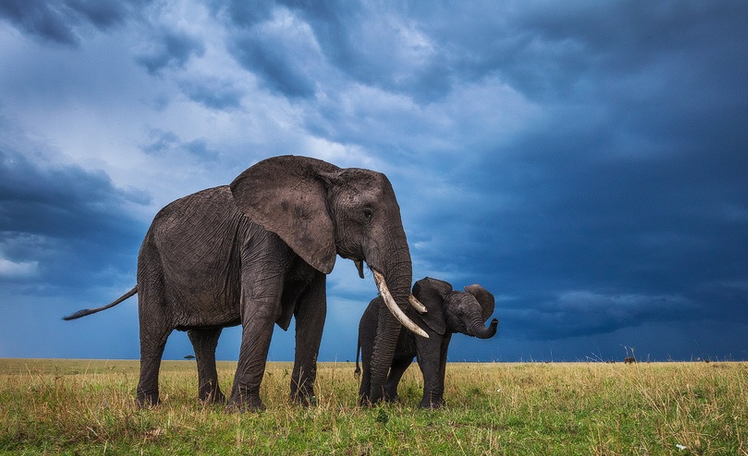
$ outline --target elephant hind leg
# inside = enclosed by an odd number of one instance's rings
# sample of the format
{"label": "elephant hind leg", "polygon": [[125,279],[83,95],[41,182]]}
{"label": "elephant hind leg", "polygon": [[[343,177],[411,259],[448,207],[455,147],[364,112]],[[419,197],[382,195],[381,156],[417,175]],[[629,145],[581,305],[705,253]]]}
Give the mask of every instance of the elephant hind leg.
{"label": "elephant hind leg", "polygon": [[398,399],[397,388],[404,373],[412,362],[412,357],[405,357],[407,358],[395,359],[393,362],[384,389],[384,397],[385,401],[390,402],[396,401]]}
{"label": "elephant hind leg", "polygon": [[137,388],[137,404],[142,407],[156,405],[160,402],[158,382],[159,372],[162,357],[167,340],[174,328],[169,314],[167,305],[163,271],[158,250],[153,240],[153,225],[143,241],[138,258],[137,282],[138,286],[138,306],[140,341],[140,376]]}
{"label": "elephant hind leg", "polygon": [[221,327],[212,327],[210,328],[194,328],[187,331],[190,340],[194,348],[198,372],[199,385],[198,396],[201,401],[205,401],[211,403],[221,403],[225,402],[225,396],[221,391],[219,386],[217,372],[215,354],[218,340],[222,331]]}
{"label": "elephant hind leg", "polygon": [[359,391],[359,395],[358,406],[367,406],[371,404],[370,399],[370,367],[372,351],[371,346],[372,344],[368,344],[369,340],[361,340],[363,339],[361,335],[359,335],[359,343],[361,346],[361,359],[362,373],[360,377],[361,381]]}
{"label": "elephant hind leg", "polygon": [[158,405],[160,403],[158,383],[159,371],[162,357],[167,340],[172,330],[162,330],[157,332],[149,331],[149,328],[144,328],[141,321],[141,348],[140,371],[140,377],[137,389],[137,404],[141,407]]}

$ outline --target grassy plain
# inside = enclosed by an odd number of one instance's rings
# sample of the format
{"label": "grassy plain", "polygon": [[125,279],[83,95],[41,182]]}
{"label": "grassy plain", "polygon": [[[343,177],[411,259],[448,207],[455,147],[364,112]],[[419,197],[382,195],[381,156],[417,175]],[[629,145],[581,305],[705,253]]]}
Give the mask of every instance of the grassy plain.
{"label": "grassy plain", "polygon": [[[287,402],[291,363],[269,363],[261,395],[269,409],[261,413],[228,413],[221,407],[196,402],[197,378],[194,361],[165,361],[161,373],[162,406],[139,410],[134,403],[138,361],[42,360],[0,360],[0,454],[296,454],[385,455],[421,454],[436,455],[580,455],[663,455],[748,455],[748,363],[658,363],[633,365],[596,363],[508,363],[486,364],[452,363],[447,367],[446,409],[426,412],[417,408],[421,393],[421,375],[415,364],[407,371],[400,388],[400,403],[364,409],[356,407],[357,384],[351,363],[320,363],[317,382],[318,406],[304,409]],[[219,375],[223,390],[229,392],[236,363],[220,362]]]}

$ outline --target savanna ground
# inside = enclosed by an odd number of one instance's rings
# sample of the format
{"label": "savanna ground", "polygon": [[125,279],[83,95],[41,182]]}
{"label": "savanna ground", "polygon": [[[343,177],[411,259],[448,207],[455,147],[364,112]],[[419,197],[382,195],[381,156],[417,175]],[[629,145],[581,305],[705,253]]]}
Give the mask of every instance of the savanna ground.
{"label": "savanna ground", "polygon": [[[356,408],[357,386],[351,363],[320,363],[317,383],[318,405],[305,409],[288,403],[291,363],[269,363],[262,393],[268,411],[260,413],[227,413],[222,406],[200,404],[196,401],[197,377],[194,361],[165,361],[161,371],[162,406],[139,410],[134,403],[138,361],[40,360],[0,359],[0,454],[316,454],[369,455],[437,454],[456,455],[599,454],[748,455],[748,363],[641,363],[632,365],[597,363],[494,363],[486,364],[452,363],[447,367],[446,408],[436,411],[418,410],[422,382],[416,364],[408,370],[400,387],[400,403],[368,408]],[[236,363],[220,362],[219,377],[224,391],[229,391]]]}

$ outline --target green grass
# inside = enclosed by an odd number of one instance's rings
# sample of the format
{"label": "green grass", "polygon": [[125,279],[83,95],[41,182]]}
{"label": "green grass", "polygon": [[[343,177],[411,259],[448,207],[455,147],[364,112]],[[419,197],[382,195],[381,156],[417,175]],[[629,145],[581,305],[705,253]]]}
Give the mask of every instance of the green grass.
{"label": "green grass", "polygon": [[[318,406],[306,409],[288,403],[291,363],[269,363],[261,395],[268,409],[261,413],[228,413],[221,407],[196,402],[197,376],[194,361],[165,361],[161,371],[162,406],[140,410],[133,403],[139,365],[134,361],[43,360],[0,360],[0,454],[329,454],[352,455],[426,454],[433,455],[527,454],[658,455],[748,455],[748,363],[659,363],[630,365],[597,363],[450,364],[447,371],[446,408],[438,411],[418,410],[421,393],[420,373],[415,363],[407,372],[400,387],[401,403],[369,408],[356,408],[357,385],[351,363],[320,363],[317,384]],[[224,391],[229,391],[236,363],[221,362],[218,373]]]}

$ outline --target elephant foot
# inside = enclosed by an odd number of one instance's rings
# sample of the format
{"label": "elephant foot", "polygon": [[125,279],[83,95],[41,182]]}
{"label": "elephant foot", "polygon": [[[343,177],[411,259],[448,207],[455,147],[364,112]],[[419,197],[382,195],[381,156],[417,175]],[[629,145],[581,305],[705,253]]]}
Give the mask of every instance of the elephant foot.
{"label": "elephant foot", "polygon": [[378,403],[382,402],[384,399],[383,395],[376,398],[374,398],[368,395],[363,395],[359,397],[358,404],[361,407],[370,407],[374,406]]}
{"label": "elephant foot", "polygon": [[145,408],[157,406],[161,403],[158,391],[139,391],[137,392],[136,403],[139,408]]}
{"label": "elephant foot", "polygon": [[291,388],[290,397],[292,401],[304,407],[315,406],[318,404],[318,400],[314,392],[314,388],[308,384],[301,387],[297,387],[296,383],[292,381]]}
{"label": "elephant foot", "polygon": [[399,401],[399,397],[396,391],[386,391],[384,395],[384,401],[390,403]]}
{"label": "elephant foot", "polygon": [[205,403],[212,404],[221,404],[226,403],[226,398],[224,394],[219,390],[215,391],[212,391],[204,394],[200,392],[199,399],[200,401]]}
{"label": "elephant foot", "polygon": [[431,400],[423,399],[419,405],[420,408],[423,409],[435,410],[444,407],[445,403],[443,399],[433,400]]}
{"label": "elephant foot", "polygon": [[444,399],[441,394],[424,394],[420,404],[418,406],[423,409],[428,409],[433,410],[444,407]]}
{"label": "elephant foot", "polygon": [[309,388],[301,389],[294,392],[292,387],[292,391],[290,395],[291,400],[296,403],[303,407],[316,406],[318,405],[318,399],[314,393],[313,388]]}
{"label": "elephant foot", "polygon": [[200,388],[198,397],[201,402],[209,403],[213,404],[218,403],[226,403],[226,398],[217,385],[214,387],[211,383]]}
{"label": "elephant foot", "polygon": [[242,394],[232,395],[227,406],[227,410],[239,412],[257,412],[264,411],[266,408],[259,396],[259,390],[257,391],[249,391]]}
{"label": "elephant foot", "polygon": [[312,406],[318,406],[318,398],[314,395],[309,396],[305,395],[298,395],[291,394],[291,400],[301,406],[305,408]]}

